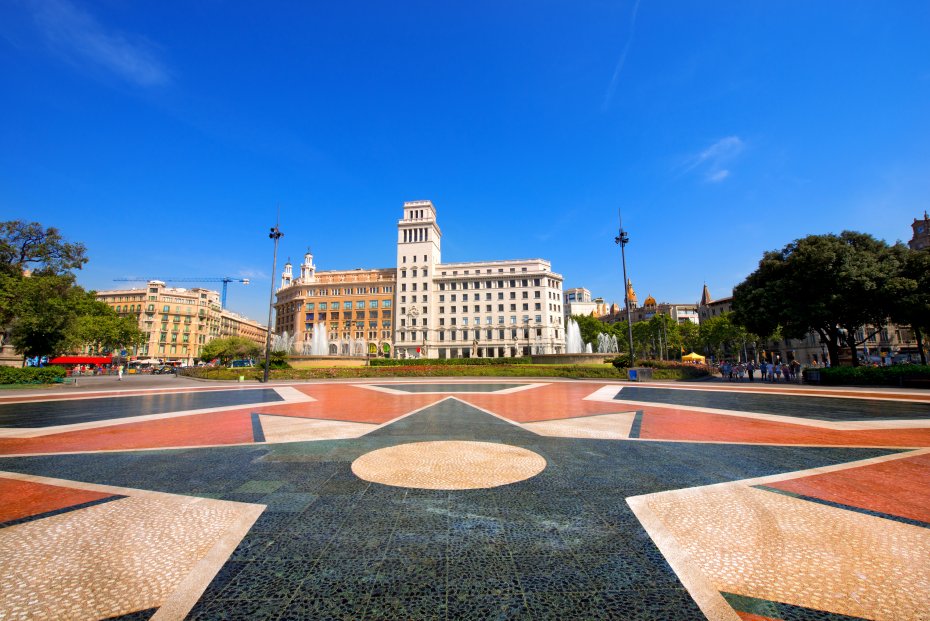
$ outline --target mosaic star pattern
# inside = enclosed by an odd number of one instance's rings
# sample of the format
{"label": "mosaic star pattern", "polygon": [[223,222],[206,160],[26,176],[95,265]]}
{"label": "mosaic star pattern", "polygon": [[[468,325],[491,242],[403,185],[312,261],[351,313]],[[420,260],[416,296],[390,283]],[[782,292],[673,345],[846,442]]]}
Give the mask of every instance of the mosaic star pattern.
{"label": "mosaic star pattern", "polygon": [[[930,491],[930,442],[930,396],[896,391],[814,391],[797,386],[753,388],[693,384],[666,401],[616,399],[623,385],[586,382],[410,380],[401,382],[306,384],[275,387],[271,400],[211,402],[208,391],[197,391],[198,410],[179,409],[180,398],[140,415],[130,400],[108,399],[113,417],[89,416],[78,425],[34,427],[25,418],[0,431],[1,481],[0,545],[14,545],[0,559],[19,553],[44,560],[17,568],[17,590],[50,616],[90,618],[393,619],[763,619],[922,619],[919,596],[927,591]],[[491,452],[480,465],[481,451],[422,451],[424,445],[453,447],[476,444],[539,457],[540,470],[503,484],[480,477],[520,469],[520,460]],[[796,411],[808,394],[835,404],[829,417]],[[352,465],[366,462],[372,471],[396,477],[387,485],[358,477]],[[52,579],[56,572],[99,566],[84,582]],[[449,465],[465,465],[452,478],[459,489],[422,489],[443,478]],[[749,392],[759,412],[721,407]],[[875,402],[889,403],[896,416],[863,416]],[[105,572],[114,567],[135,577],[120,588]],[[161,579],[146,579],[144,559],[154,557]],[[791,409],[778,410],[779,394],[791,395]],[[55,407],[43,403],[43,418],[55,418]],[[117,524],[104,539],[100,524]],[[190,510],[190,520],[173,521]],[[701,399],[682,398],[699,390]]]}

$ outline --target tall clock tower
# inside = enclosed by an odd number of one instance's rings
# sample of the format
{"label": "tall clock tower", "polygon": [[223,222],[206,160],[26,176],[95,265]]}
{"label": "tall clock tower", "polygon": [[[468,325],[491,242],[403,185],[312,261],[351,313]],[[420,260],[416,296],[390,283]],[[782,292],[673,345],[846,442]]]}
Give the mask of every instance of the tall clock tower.
{"label": "tall clock tower", "polygon": [[428,347],[430,332],[436,328],[434,314],[431,309],[434,301],[430,285],[435,267],[441,263],[441,232],[437,224],[435,207],[429,200],[404,202],[404,217],[398,221],[397,256],[397,289],[395,293],[395,350],[400,357],[429,357]]}

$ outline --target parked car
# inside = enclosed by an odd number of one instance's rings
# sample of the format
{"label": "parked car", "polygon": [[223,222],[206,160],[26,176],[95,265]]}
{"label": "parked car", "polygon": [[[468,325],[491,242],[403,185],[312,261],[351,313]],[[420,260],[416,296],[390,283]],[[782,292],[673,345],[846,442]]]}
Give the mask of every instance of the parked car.
{"label": "parked car", "polygon": [[153,374],[172,374],[176,372],[175,367],[168,365],[163,365],[165,366],[158,367],[153,370]]}
{"label": "parked car", "polygon": [[230,365],[231,368],[252,367],[254,366],[254,361],[250,359],[242,359],[238,360],[233,360]]}

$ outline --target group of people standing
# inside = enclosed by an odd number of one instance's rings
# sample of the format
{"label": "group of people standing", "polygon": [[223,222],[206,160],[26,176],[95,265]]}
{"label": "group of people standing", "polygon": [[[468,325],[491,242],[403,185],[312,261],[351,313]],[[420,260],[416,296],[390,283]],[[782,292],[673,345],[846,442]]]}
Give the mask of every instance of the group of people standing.
{"label": "group of people standing", "polygon": [[755,372],[760,373],[760,381],[773,383],[782,382],[801,382],[801,365],[795,360],[784,362],[777,358],[774,362],[762,361],[758,363],[751,361],[744,363],[733,363],[726,361],[720,364],[718,368],[722,378],[731,381],[743,381],[748,377],[748,382],[755,382]]}

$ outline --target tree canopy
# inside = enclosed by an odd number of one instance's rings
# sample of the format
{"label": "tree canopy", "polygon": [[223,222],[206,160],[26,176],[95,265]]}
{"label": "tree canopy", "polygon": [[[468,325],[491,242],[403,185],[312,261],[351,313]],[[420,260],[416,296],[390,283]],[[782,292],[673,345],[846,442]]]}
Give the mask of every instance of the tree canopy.
{"label": "tree canopy", "polygon": [[258,357],[261,352],[261,347],[246,337],[230,337],[214,339],[205,345],[201,350],[200,359],[206,361],[218,359],[224,364],[234,359],[242,359]]}
{"label": "tree canopy", "polygon": [[133,318],[121,318],[107,305],[96,300],[95,294],[76,285],[72,270],[80,269],[87,261],[83,244],[66,242],[57,229],[23,221],[0,222],[0,326],[7,332],[16,351],[25,357],[50,356],[80,350],[85,344],[101,351],[108,351],[141,343],[142,334]]}
{"label": "tree canopy", "polygon": [[733,304],[734,322],[757,334],[771,334],[780,327],[785,338],[802,338],[811,331],[818,334],[829,351],[831,364],[838,365],[840,347],[844,345],[851,349],[853,365],[857,364],[856,349],[858,331],[867,325],[883,325],[892,313],[894,296],[893,281],[903,264],[908,249],[899,244],[892,246],[867,234],[845,231],[840,234],[811,235],[787,244],[783,249],[764,253],[757,269],[734,289]]}
{"label": "tree canopy", "polygon": [[88,260],[85,255],[87,249],[83,244],[65,242],[58,229],[53,227],[45,228],[39,223],[17,220],[0,223],[0,271],[13,276],[19,276],[28,271],[36,276],[53,275],[61,275],[75,269],[81,269]]}

